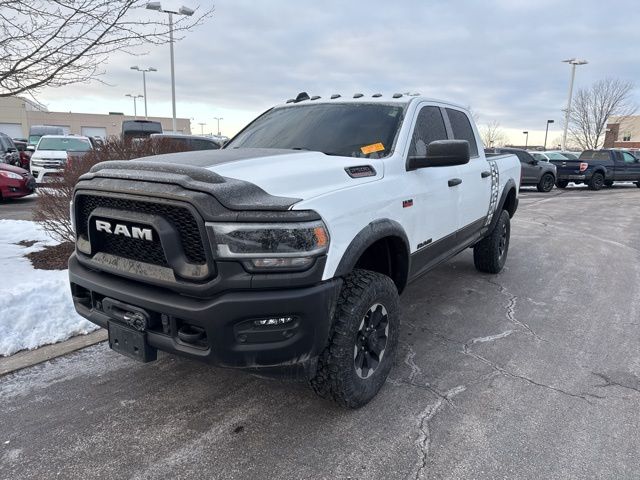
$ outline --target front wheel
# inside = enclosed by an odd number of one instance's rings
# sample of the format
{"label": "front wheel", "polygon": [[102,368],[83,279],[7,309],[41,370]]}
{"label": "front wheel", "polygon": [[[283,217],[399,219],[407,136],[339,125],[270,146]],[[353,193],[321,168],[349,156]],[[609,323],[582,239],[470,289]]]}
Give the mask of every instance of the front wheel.
{"label": "front wheel", "polygon": [[399,335],[399,306],[398,293],[395,285],[389,277],[372,271],[357,269],[346,277],[338,301],[329,340],[326,347],[319,357],[316,373],[311,380],[311,386],[318,395],[324,398],[330,398],[345,408],[360,408],[374,398],[384,383],[392,366]]}
{"label": "front wheel", "polygon": [[560,188],[561,189],[565,189],[568,185],[569,182],[566,180],[557,180],[556,183],[556,187]]}
{"label": "front wheel", "polygon": [[504,266],[507,257],[510,240],[510,220],[509,213],[503,209],[494,228],[489,235],[477,243],[474,247],[474,264],[477,270],[482,272],[495,274],[500,272]]}
{"label": "front wheel", "polygon": [[550,192],[553,188],[555,181],[554,175],[550,173],[545,173],[541,178],[537,185],[537,190],[540,192]]}
{"label": "front wheel", "polygon": [[638,181],[637,183],[636,181],[636,185],[639,189],[640,187],[640,181]]}

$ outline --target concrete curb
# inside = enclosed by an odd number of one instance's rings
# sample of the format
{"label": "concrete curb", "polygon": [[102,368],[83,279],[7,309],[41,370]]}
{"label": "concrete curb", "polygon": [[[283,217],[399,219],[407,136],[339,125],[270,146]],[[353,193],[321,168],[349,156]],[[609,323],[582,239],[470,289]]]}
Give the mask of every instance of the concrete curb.
{"label": "concrete curb", "polygon": [[19,370],[36,365],[87,347],[107,340],[108,334],[105,329],[101,329],[86,335],[80,335],[63,342],[51,345],[47,345],[34,350],[20,352],[8,357],[0,357],[0,377]]}

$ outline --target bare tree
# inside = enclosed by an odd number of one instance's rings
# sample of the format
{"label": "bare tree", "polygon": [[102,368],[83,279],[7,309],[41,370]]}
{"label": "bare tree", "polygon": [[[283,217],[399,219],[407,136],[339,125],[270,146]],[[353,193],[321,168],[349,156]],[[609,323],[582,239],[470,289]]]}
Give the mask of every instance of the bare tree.
{"label": "bare tree", "polygon": [[483,126],[480,130],[481,139],[486,147],[491,148],[489,147],[499,146],[503,145],[506,141],[507,137],[505,133],[500,126],[499,122],[494,120]]}
{"label": "bare tree", "polygon": [[[112,53],[119,51],[133,52],[135,48],[147,44],[163,44],[169,42],[169,29],[166,16],[145,9],[148,0],[0,0],[0,97],[11,96],[33,91],[44,86],[59,86],[88,81],[103,73],[102,65]],[[213,13],[213,6],[207,10],[197,10],[193,16],[179,16],[174,23],[174,32],[178,35],[201,23]]]}
{"label": "bare tree", "polygon": [[569,118],[569,129],[571,138],[581,149],[597,149],[602,145],[607,121],[610,117],[615,116],[623,118],[634,113],[637,107],[633,102],[632,95],[634,83],[612,78],[608,78],[594,83],[591,87],[579,90],[574,98]]}

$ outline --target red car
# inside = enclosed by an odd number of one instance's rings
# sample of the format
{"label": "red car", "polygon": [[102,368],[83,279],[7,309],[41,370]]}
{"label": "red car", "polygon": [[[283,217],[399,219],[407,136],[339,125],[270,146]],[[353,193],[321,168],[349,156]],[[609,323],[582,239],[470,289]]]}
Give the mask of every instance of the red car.
{"label": "red car", "polygon": [[35,178],[25,169],[4,163],[0,163],[0,200],[11,198],[23,197],[31,194],[34,192],[36,184]]}

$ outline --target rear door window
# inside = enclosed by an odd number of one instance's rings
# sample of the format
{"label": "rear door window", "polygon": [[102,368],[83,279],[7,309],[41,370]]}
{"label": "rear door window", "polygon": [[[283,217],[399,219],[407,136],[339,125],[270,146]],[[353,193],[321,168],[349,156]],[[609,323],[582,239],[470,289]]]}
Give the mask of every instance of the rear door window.
{"label": "rear door window", "polygon": [[414,128],[409,151],[409,156],[418,156],[423,157],[427,155],[427,145],[435,140],[447,140],[447,133],[443,117],[439,107],[431,106],[425,106],[420,111]]}
{"label": "rear door window", "polygon": [[463,140],[467,140],[469,144],[470,157],[474,157],[478,156],[478,149],[476,140],[470,121],[465,113],[454,109],[447,108],[446,111],[452,128],[454,139]]}

